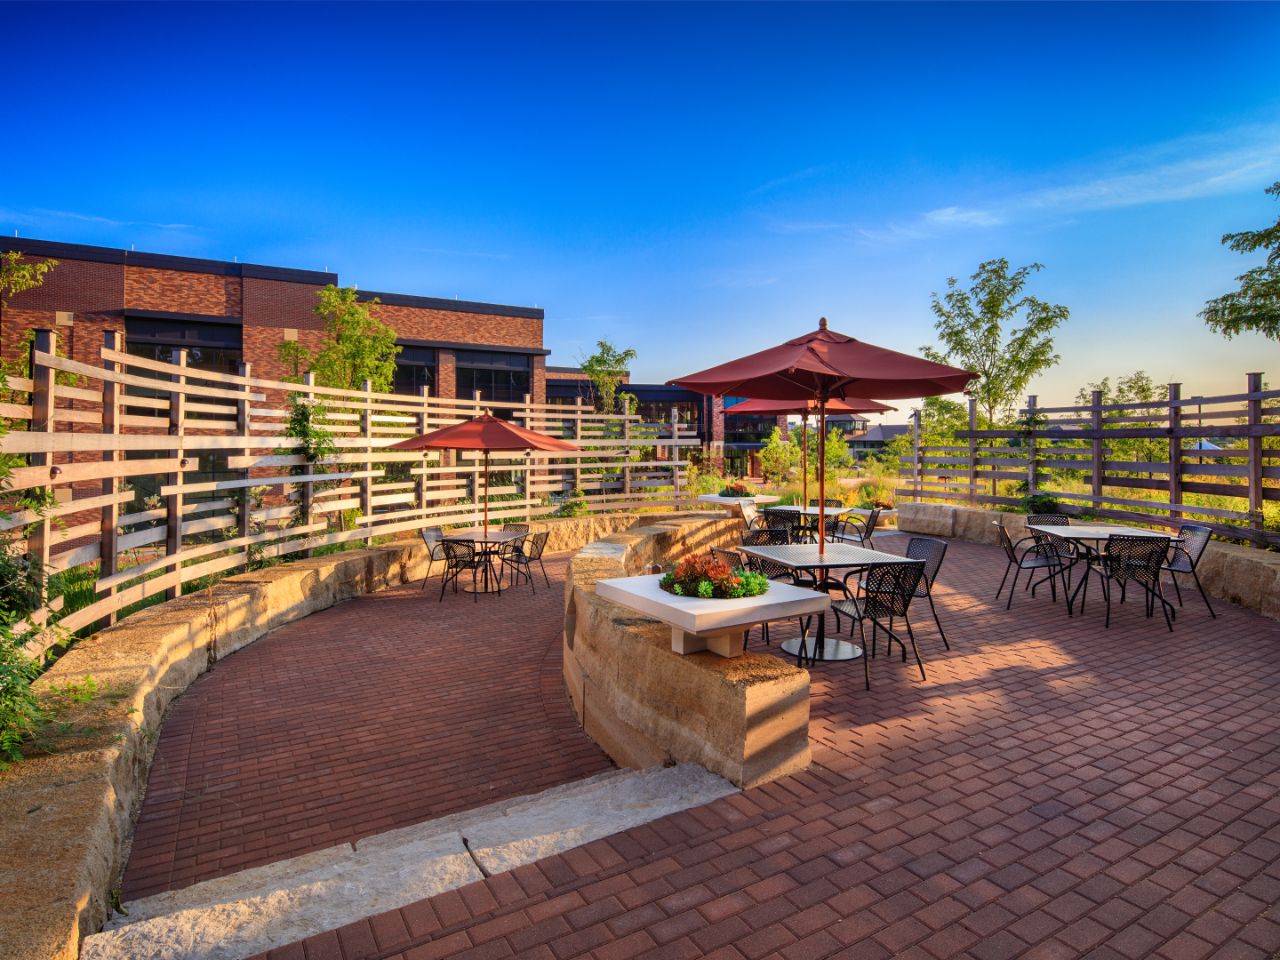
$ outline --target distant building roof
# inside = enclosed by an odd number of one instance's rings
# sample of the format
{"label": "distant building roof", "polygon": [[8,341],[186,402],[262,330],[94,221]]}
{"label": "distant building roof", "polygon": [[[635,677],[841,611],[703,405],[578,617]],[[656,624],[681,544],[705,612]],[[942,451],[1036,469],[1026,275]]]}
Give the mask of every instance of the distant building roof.
{"label": "distant building roof", "polygon": [[886,443],[910,431],[912,427],[908,424],[877,424],[868,428],[866,432],[853,438],[859,442],[874,443]]}

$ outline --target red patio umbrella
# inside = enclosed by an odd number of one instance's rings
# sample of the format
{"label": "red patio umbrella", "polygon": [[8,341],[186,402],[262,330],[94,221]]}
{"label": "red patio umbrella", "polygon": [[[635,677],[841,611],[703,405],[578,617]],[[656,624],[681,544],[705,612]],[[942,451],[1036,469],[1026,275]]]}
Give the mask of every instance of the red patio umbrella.
{"label": "red patio umbrella", "polygon": [[[742,396],[761,399],[817,401],[819,418],[825,418],[826,405],[833,398],[871,397],[891,399],[937,395],[961,391],[978,374],[869,344],[828,329],[825,316],[816,331],[748,356],[669,382],[705,394]],[[825,533],[825,434],[819,434],[819,530]],[[825,534],[818,537],[820,557],[825,552]]]}
{"label": "red patio umbrella", "polygon": [[488,487],[489,455],[490,451],[520,451],[537,450],[551,452],[578,452],[581,448],[571,443],[524,428],[493,416],[486,411],[483,415],[390,445],[387,449],[404,450],[417,450],[442,449],[483,451],[485,496],[484,501],[484,529],[488,530]]}
{"label": "red patio umbrella", "polygon": [[[797,401],[748,399],[725,409],[726,415],[741,414],[759,414],[800,415],[802,419],[802,476],[803,498],[807,504],[807,417],[817,411],[817,400]],[[896,410],[897,408],[871,400],[850,398],[845,400],[829,400],[826,407],[826,414],[855,413],[876,413]],[[825,430],[825,420],[819,424],[819,429]]]}

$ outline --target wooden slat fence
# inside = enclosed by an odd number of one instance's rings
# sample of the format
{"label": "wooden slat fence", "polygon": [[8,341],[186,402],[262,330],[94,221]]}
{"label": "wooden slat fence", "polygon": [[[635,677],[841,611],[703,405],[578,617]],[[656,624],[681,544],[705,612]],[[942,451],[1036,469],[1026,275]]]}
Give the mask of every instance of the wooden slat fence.
{"label": "wooden slat fence", "polygon": [[1280,544],[1280,390],[1264,389],[1262,373],[1250,373],[1243,394],[1186,397],[1180,383],[1169,384],[1167,396],[1156,402],[1104,404],[1097,390],[1086,405],[1042,407],[1032,395],[1014,427],[978,430],[975,403],[970,401],[970,429],[958,432],[953,445],[922,446],[918,412],[914,417],[912,454],[903,464],[897,495],[905,500],[962,502],[972,505],[1012,505],[1028,494],[1049,494],[1067,506],[1068,512],[1087,512],[1102,518],[1175,527],[1183,521],[1207,525],[1218,535],[1267,547]]}
{"label": "wooden slat fence", "polygon": [[[61,636],[115,620],[134,605],[251,564],[325,547],[410,532],[425,526],[478,525],[481,515],[480,454],[465,452],[400,452],[385,449],[398,440],[470,418],[487,409],[537,431],[575,441],[582,453],[490,455],[490,523],[552,516],[576,490],[592,511],[685,505],[685,454],[700,443],[693,428],[677,423],[647,423],[634,416],[601,415],[586,406],[481,401],[343,390],[255,378],[247,363],[235,375],[195,369],[181,350],[174,365],[129,355],[117,333],[107,334],[99,366],[59,357],[54,332],[38,330],[31,351],[31,378],[9,378],[0,414],[11,422],[0,451],[19,458],[4,496],[8,519],[0,520],[0,531],[42,568],[80,582],[82,602],[58,622]],[[309,467],[286,432],[291,394],[322,406],[319,422],[332,436],[337,453]],[[28,648],[40,653],[60,638],[49,630]],[[50,612],[41,609],[29,618],[39,627]]]}

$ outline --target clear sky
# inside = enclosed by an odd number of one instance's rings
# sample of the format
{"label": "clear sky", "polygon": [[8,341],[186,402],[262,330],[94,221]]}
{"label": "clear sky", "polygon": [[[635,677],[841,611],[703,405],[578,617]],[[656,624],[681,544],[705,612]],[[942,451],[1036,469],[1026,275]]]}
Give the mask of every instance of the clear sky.
{"label": "clear sky", "polygon": [[0,7],[8,105],[0,164],[0,227],[6,234],[335,271],[360,288],[544,306],[550,363],[573,364],[601,337],[639,350],[635,379],[659,382],[781,341],[830,318],[833,329],[910,352],[933,340],[929,296],[991,257],[1046,264],[1031,292],[1072,309],[1058,340],[1062,363],[1034,386],[1043,402],[1068,400],[1084,382],[1141,368],[1192,393],[1243,390],[1245,370],[1263,370],[1280,382],[1280,347],[1254,334],[1228,342],[1206,331],[1196,312],[1257,260],[1221,248],[1221,233],[1273,223],[1280,206],[1261,192],[1280,176],[1280,4],[537,5],[24,3]]}

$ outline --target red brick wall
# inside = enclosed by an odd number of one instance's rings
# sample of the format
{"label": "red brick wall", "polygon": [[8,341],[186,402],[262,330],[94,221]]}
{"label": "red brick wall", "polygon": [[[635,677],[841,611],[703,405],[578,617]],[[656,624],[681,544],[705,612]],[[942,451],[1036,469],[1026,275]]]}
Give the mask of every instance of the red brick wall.
{"label": "red brick wall", "polygon": [[[105,329],[123,330],[124,288],[124,265],[62,260],[47,276],[41,286],[12,297],[7,308],[0,308],[0,348],[6,358],[13,358],[20,352],[26,331],[32,328],[45,327],[57,330],[65,355],[84,362],[97,363]],[[72,328],[55,327],[56,311],[67,311],[74,314]]]}
{"label": "red brick wall", "polygon": [[133,309],[238,317],[242,315],[242,278],[211,274],[139,267],[127,265],[124,272],[124,301],[126,306]]}
{"label": "red brick wall", "polygon": [[542,320],[449,311],[394,305],[380,304],[374,308],[374,315],[394,328],[400,338],[522,347],[542,348]]}
{"label": "red brick wall", "polygon": [[532,358],[531,387],[531,395],[534,403],[544,403],[546,399],[546,385],[545,356],[537,355]]}

